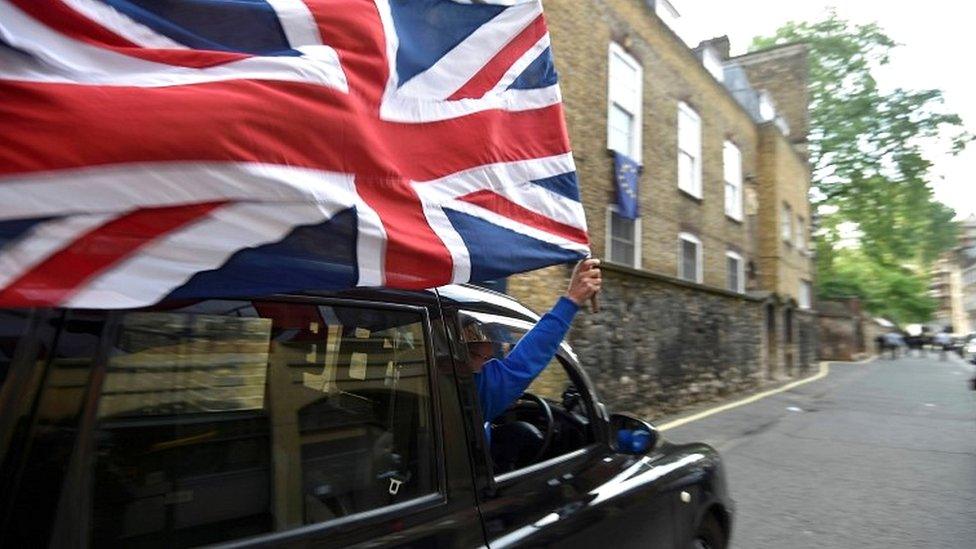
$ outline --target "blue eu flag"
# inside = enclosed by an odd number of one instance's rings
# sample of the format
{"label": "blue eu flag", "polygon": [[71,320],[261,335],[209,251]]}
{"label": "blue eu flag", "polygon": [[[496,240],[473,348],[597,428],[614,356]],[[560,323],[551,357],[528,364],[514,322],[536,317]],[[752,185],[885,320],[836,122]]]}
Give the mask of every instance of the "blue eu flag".
{"label": "blue eu flag", "polygon": [[619,152],[614,152],[614,175],[616,191],[618,215],[631,219],[639,218],[638,199],[638,184],[642,167],[629,157]]}

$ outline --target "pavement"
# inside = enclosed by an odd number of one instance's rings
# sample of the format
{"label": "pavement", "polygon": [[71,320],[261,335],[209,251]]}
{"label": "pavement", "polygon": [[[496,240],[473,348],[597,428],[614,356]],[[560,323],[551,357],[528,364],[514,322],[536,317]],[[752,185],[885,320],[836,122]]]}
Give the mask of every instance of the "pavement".
{"label": "pavement", "polygon": [[953,356],[942,362],[936,352],[924,357],[906,357],[862,363],[831,363],[828,376],[664,431],[664,436],[675,442],[705,441],[718,449],[724,458],[731,491],[737,507],[731,546],[739,549],[788,548],[976,548],[976,392],[969,389],[968,381],[974,374],[974,367]]}

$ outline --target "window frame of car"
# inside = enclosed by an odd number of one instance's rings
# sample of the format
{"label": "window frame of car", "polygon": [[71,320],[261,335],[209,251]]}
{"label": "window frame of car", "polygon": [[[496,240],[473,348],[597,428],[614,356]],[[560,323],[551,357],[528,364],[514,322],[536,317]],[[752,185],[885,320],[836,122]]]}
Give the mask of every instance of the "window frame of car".
{"label": "window frame of car", "polygon": [[[554,466],[577,460],[606,449],[609,443],[609,423],[604,407],[600,404],[591,381],[582,368],[577,357],[568,344],[564,340],[557,351],[556,357],[579,392],[589,420],[593,442],[576,450],[535,463],[506,473],[496,474],[488,445],[482,445],[484,449],[482,457],[485,461],[489,485],[492,490],[515,483]],[[458,321],[463,313],[484,318],[490,317],[491,321],[526,333],[534,326],[535,322],[506,315],[499,312],[488,312],[471,309],[458,308]],[[479,412],[472,420],[476,423],[474,432],[480,432],[483,428],[477,423],[483,420]]]}
{"label": "window frame of car", "polygon": [[[241,538],[223,540],[215,543],[222,546],[239,547],[293,541],[337,531],[345,531],[362,528],[447,505],[448,501],[448,473],[446,464],[441,397],[437,385],[435,341],[429,308],[421,304],[353,298],[281,294],[258,298],[226,298],[233,301],[292,303],[300,305],[331,306],[376,310],[401,311],[418,314],[423,327],[426,361],[427,384],[430,395],[430,416],[433,444],[435,479],[433,491],[405,501],[358,512],[317,523],[303,525],[276,532],[268,532]],[[92,446],[96,429],[95,412],[90,407],[97,407],[98,399],[94,403],[86,401],[83,414],[91,417],[80,422],[76,445],[85,447],[83,452],[74,451],[62,491],[79,489],[78,496],[84,501],[90,501],[92,485],[88,468],[94,458]],[[107,311],[105,329],[98,353],[92,360],[93,377],[99,374],[104,379],[110,343],[118,337],[123,315],[133,310]],[[92,519],[90,515],[71,524],[71,512],[64,518],[59,511],[52,526],[56,536],[59,527],[67,526],[69,532],[61,531],[64,539],[87,539]],[[69,533],[71,528],[76,530],[74,534]],[[99,386],[97,394],[102,394]],[[68,525],[62,524],[67,519]]]}

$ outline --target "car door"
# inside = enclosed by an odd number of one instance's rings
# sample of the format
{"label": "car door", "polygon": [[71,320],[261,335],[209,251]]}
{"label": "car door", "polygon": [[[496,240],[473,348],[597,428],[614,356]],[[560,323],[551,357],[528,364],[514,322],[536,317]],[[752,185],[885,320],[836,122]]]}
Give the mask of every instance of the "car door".
{"label": "car door", "polygon": [[[472,422],[469,426],[478,485],[479,503],[489,547],[528,546],[591,547],[610,544],[614,547],[674,548],[672,511],[675,493],[664,483],[649,486],[642,482],[639,493],[629,490],[627,481],[638,471],[645,472],[656,457],[637,457],[615,453],[609,443],[607,418],[596,400],[591,383],[576,361],[570,349],[565,344],[556,359],[528,389],[556,401],[568,382],[574,386],[581,399],[577,409],[589,421],[589,437],[576,444],[563,447],[561,453],[513,471],[498,473],[493,465],[489,443],[485,438],[482,420],[476,404],[471,407]],[[498,324],[490,329],[508,328],[514,336],[512,343],[532,325],[524,320],[471,310],[458,310],[453,314],[479,316],[483,321]],[[458,369],[460,387],[474,404],[478,402],[472,378],[461,365]],[[456,359],[464,361],[463,352]]]}
{"label": "car door", "polygon": [[[456,387],[437,303],[431,294],[358,294],[345,297],[282,297],[273,299],[180,301],[141,310],[102,313],[77,330],[87,338],[55,338],[54,355],[33,399],[35,415],[11,472],[11,491],[1,496],[7,513],[5,525],[20,521],[15,537],[5,531],[6,541],[33,546],[194,546],[204,544],[235,546],[476,546],[484,543],[473,490],[469,456],[462,446],[444,443],[447,438],[463,438],[464,423],[456,407]],[[14,516],[25,508],[48,510]]]}

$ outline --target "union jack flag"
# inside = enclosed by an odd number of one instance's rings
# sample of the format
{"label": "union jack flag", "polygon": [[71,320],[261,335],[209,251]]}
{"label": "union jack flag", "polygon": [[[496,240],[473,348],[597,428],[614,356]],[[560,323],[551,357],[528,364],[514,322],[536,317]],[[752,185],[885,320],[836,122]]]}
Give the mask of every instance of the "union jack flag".
{"label": "union jack flag", "polygon": [[110,308],[143,306],[167,298],[246,295],[359,286],[426,288],[454,282],[488,280],[586,256],[588,240],[547,32],[539,0],[0,0],[0,307],[55,306]]}

